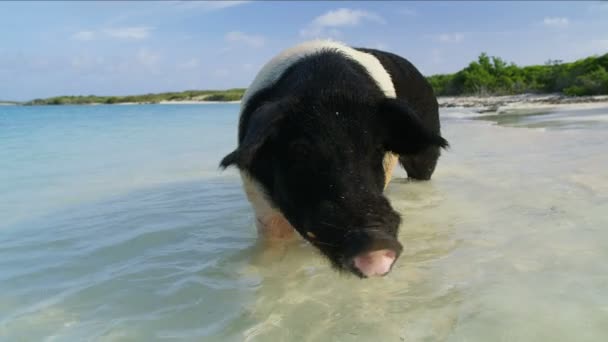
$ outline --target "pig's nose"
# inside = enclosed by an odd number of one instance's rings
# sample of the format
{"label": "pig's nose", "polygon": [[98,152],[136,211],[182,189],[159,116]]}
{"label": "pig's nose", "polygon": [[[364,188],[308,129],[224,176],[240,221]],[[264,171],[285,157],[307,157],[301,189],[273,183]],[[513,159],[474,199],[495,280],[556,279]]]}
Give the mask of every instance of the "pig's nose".
{"label": "pig's nose", "polygon": [[357,269],[367,277],[376,276],[383,276],[389,272],[396,258],[396,252],[389,249],[381,249],[383,250],[378,250],[361,254],[354,258],[354,264]]}

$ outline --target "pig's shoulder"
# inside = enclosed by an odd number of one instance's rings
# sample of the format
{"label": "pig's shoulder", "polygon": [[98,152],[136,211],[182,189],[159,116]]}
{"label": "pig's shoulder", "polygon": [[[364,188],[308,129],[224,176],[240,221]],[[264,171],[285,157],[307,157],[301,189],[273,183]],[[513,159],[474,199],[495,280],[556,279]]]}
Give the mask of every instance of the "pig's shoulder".
{"label": "pig's shoulder", "polygon": [[335,51],[340,53],[350,60],[356,62],[362,66],[367,72],[386,96],[394,98],[396,95],[394,86],[389,73],[375,56],[369,53],[357,50],[342,43],[328,40],[315,40],[300,44],[283,51],[264,65],[251,84],[244,95],[241,104],[242,109],[246,107],[250,99],[259,92],[270,87],[278,81],[285,72],[289,68],[296,63],[310,56],[327,51]]}

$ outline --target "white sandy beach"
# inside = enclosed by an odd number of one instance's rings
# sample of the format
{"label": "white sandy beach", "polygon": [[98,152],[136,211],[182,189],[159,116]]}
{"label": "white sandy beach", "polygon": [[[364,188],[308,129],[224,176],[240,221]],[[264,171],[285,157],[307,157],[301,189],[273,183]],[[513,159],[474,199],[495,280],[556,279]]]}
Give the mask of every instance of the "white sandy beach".
{"label": "white sandy beach", "polygon": [[[461,96],[447,97],[441,96],[437,98],[440,108],[471,108],[481,113],[486,112],[499,112],[507,110],[527,109],[562,108],[595,108],[608,106],[608,95],[573,97],[565,96],[561,94],[523,94],[519,95],[499,96]],[[180,105],[234,103],[240,103],[240,101],[217,101],[195,100],[188,100],[184,101],[161,101],[157,104],[176,104]],[[127,103],[118,103],[118,105],[127,105],[148,104],[146,103],[131,102]]]}
{"label": "white sandy beach", "polygon": [[580,108],[598,108],[608,106],[608,95],[572,97],[559,94],[522,94],[520,95],[478,97],[480,96],[444,97],[438,97],[439,106],[443,108],[470,108],[480,113],[491,112],[501,112],[513,110],[536,109],[565,108],[573,109]]}
{"label": "white sandy beach", "polygon": [[[437,98],[440,108],[471,108],[480,113],[489,112],[499,112],[511,110],[528,109],[572,108],[596,108],[608,106],[608,95],[573,97],[558,94],[523,94],[519,95],[499,96],[463,96],[445,97],[441,96]],[[159,104],[187,104],[185,105],[200,104],[239,103],[241,101],[217,101],[195,100],[188,100],[184,101],[160,101]],[[132,103],[121,103],[118,105],[126,105],[147,104],[134,102]]]}
{"label": "white sandy beach", "polygon": [[[574,109],[599,108],[608,106],[608,95],[586,96],[577,97],[565,96],[561,94],[522,94],[518,95],[498,96],[439,96],[437,99],[440,108],[468,108],[479,113],[497,113],[514,110],[555,109]],[[220,104],[237,104],[242,101],[209,101],[202,99],[195,100],[171,101],[161,101],[157,103],[141,102],[132,102],[116,103],[112,105],[135,105],[154,104],[197,105]],[[0,106],[12,106],[20,104],[0,102]],[[102,103],[93,103],[92,105],[102,105]]]}
{"label": "white sandy beach", "polygon": [[165,104],[186,105],[191,105],[195,104],[196,105],[219,104],[231,104],[240,103],[240,101],[215,101],[195,100],[188,100],[184,101],[161,101],[157,103],[139,102],[132,102],[116,103],[112,105],[132,105],[155,104]]}
{"label": "white sandy beach", "polygon": [[240,101],[216,101],[196,100],[189,100],[187,101],[160,101],[159,104],[210,104],[229,103],[240,103]]}

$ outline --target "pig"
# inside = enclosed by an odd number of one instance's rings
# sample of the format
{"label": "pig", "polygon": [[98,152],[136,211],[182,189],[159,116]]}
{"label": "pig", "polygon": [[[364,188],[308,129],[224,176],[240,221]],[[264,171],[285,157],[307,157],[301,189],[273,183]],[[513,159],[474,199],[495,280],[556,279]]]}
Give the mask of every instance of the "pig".
{"label": "pig", "polygon": [[409,61],[395,54],[374,49],[350,47],[340,42],[327,40],[316,40],[302,43],[284,51],[264,65],[246,91],[241,101],[237,148],[221,160],[220,168],[238,167],[246,195],[253,208],[259,234],[266,239],[284,239],[298,234],[319,250],[336,270],[364,278],[387,275],[404,249],[397,236],[402,217],[394,210],[383,192],[391,178],[393,169],[398,161],[412,180],[429,180],[434,171],[442,148],[448,148],[448,142],[441,136],[437,100],[429,83]]}

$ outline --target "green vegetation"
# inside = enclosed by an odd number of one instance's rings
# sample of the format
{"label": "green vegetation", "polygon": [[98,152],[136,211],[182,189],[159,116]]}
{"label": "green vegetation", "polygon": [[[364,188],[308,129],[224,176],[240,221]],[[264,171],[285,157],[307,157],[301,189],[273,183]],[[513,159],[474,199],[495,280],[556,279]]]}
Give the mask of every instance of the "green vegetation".
{"label": "green vegetation", "polygon": [[438,96],[471,95],[505,95],[527,93],[561,93],[572,96],[608,94],[608,54],[601,56],[593,56],[570,63],[564,63],[558,60],[550,60],[543,65],[519,67],[512,63],[508,64],[499,57],[490,57],[483,52],[476,61],[471,63],[464,69],[454,74],[428,76],[430,82]]}
{"label": "green vegetation", "polygon": [[162,101],[231,101],[240,100],[245,90],[241,88],[224,90],[194,90],[179,92],[169,92],[165,93],[125,96],[96,96],[92,95],[86,96],[61,96],[44,99],[35,99],[24,104],[28,105],[57,105],[80,104],[109,104],[132,103],[158,103]]}
{"label": "green vegetation", "polygon": [[[550,60],[543,65],[520,67],[512,63],[508,63],[498,57],[491,57],[482,52],[477,61],[472,62],[465,68],[453,74],[434,75],[427,78],[438,96],[474,95],[478,96],[491,95],[506,95],[528,93],[561,93],[571,96],[576,96],[608,94],[608,54],[601,56],[594,56],[568,63],[557,60]],[[162,101],[237,101],[241,99],[246,89],[236,88],[225,90],[191,90],[187,91],[127,96],[61,96],[44,99],[36,99],[23,104],[29,105],[101,104],[138,103],[158,103]],[[0,103],[21,104],[13,101],[0,101]]]}

